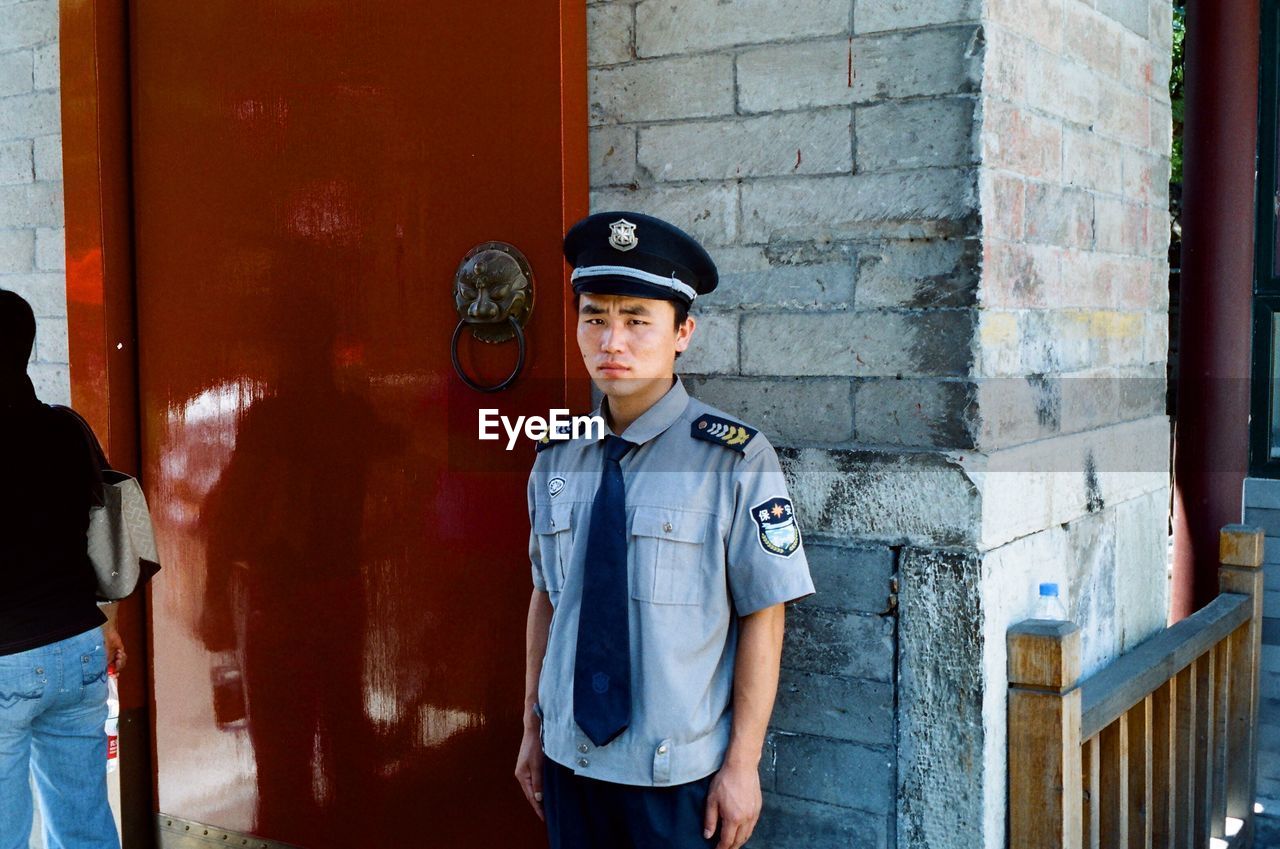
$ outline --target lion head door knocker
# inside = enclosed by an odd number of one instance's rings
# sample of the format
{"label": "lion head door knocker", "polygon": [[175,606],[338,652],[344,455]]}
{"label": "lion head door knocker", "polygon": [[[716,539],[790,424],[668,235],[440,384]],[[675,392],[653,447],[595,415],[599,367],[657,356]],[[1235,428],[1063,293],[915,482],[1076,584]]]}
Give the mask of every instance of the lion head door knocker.
{"label": "lion head door knocker", "polygon": [[[461,380],[472,389],[482,392],[495,392],[506,388],[514,382],[523,368],[526,352],[526,345],[523,329],[533,308],[534,295],[532,270],[525,256],[513,246],[502,242],[487,242],[476,246],[466,254],[456,272],[454,288],[455,307],[460,318],[451,340],[451,357],[454,368]],[[463,370],[458,355],[458,343],[464,328],[469,328],[475,338],[482,342],[494,344],[504,343],[515,337],[518,347],[517,363],[511,374],[500,383],[490,386],[479,385]]]}

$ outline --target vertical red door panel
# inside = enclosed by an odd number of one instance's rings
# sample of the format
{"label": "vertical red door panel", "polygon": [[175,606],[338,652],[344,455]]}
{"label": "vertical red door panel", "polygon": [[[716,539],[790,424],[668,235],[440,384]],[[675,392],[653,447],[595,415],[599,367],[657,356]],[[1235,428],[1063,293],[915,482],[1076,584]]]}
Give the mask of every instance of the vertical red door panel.
{"label": "vertical red door panel", "polygon": [[[577,138],[565,141],[566,80],[581,76],[580,23],[562,21],[560,5],[322,0],[200,3],[134,0],[132,22],[136,282],[142,468],[156,515],[164,571],[152,589],[158,802],[163,813],[308,847],[539,846],[541,830],[511,776],[520,733],[524,612],[530,588],[523,486],[533,449],[477,440],[477,409],[493,406],[510,415],[543,413],[565,403],[565,297],[559,236],[584,201]],[[454,271],[468,248],[490,239],[511,242],[528,256],[536,279],[526,372],[511,390],[487,397],[463,388],[450,367]],[[480,380],[500,380],[515,360],[515,344],[485,346],[464,337],[462,358]]]}

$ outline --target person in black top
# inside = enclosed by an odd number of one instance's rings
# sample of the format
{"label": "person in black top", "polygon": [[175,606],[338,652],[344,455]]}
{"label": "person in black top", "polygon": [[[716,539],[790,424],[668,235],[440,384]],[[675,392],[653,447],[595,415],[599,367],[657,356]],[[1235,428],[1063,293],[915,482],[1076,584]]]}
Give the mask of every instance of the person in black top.
{"label": "person in black top", "polygon": [[0,289],[0,465],[6,481],[0,489],[0,697],[0,849],[26,849],[33,819],[32,775],[40,798],[46,845],[94,849],[118,849],[119,843],[106,794],[106,673],[109,659],[121,670],[126,660],[119,634],[95,602],[96,581],[87,553],[88,515],[102,481],[78,424],[70,415],[39,402],[26,370],[36,332],[32,307],[17,294]]}

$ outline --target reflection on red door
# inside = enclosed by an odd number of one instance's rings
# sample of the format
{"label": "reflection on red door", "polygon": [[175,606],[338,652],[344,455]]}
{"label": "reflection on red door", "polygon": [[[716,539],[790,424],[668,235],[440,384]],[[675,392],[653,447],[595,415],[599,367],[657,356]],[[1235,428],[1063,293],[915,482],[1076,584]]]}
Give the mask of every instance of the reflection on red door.
{"label": "reflection on red door", "polygon": [[[529,592],[523,483],[533,452],[476,439],[476,412],[484,406],[519,416],[565,405],[564,282],[558,243],[566,220],[579,214],[577,163],[563,143],[562,34],[579,28],[562,22],[560,5],[325,0],[199,3],[135,0],[131,8],[141,456],[165,565],[152,598],[159,807],[166,814],[307,847],[539,846],[541,830],[511,775],[520,735],[524,612]],[[490,239],[511,242],[528,256],[536,279],[528,365],[514,389],[488,397],[463,388],[450,367],[453,271],[470,247]],[[464,342],[463,359],[479,379],[495,382],[514,362],[514,346]]]}

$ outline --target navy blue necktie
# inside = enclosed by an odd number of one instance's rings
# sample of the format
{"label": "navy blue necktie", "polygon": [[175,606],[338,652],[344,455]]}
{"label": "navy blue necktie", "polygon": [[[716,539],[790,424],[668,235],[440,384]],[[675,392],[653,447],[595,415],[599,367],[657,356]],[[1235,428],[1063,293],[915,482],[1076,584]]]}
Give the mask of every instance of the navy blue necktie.
{"label": "navy blue necktie", "polygon": [[578,725],[597,746],[604,746],[625,730],[631,719],[631,686],[626,516],[624,483],[620,461],[634,444],[609,434],[605,439],[603,473],[593,504],[589,523],[574,675],[574,717]]}

